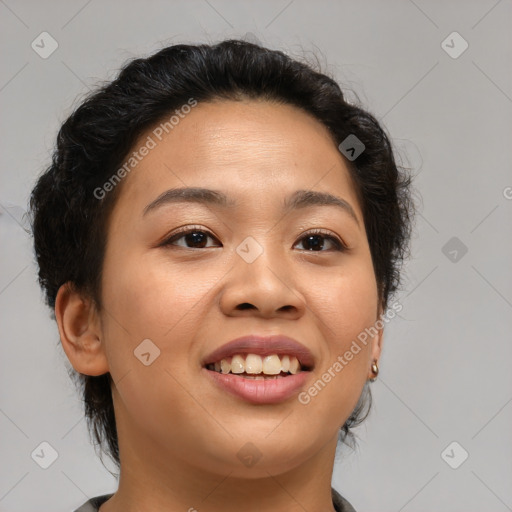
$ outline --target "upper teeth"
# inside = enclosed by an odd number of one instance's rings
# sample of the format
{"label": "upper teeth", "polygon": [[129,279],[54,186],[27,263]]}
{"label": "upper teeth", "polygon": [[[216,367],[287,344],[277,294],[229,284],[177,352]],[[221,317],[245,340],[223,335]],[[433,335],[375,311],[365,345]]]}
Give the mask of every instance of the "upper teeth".
{"label": "upper teeth", "polygon": [[238,354],[214,363],[214,365],[208,365],[214,367],[215,371],[225,374],[230,373],[239,374],[243,373],[252,374],[258,374],[277,375],[282,372],[290,372],[292,375],[297,373],[302,369],[298,360],[295,356],[285,355],[281,357],[275,354],[269,355],[262,357],[256,354],[248,354],[246,355]]}

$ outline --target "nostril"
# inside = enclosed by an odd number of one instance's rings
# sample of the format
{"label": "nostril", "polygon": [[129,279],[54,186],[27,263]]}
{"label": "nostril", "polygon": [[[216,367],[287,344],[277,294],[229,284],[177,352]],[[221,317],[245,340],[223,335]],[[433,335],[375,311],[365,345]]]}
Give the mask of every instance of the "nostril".
{"label": "nostril", "polygon": [[238,304],[237,309],[244,310],[249,309],[255,307],[252,304],[248,303],[243,303],[239,305]]}

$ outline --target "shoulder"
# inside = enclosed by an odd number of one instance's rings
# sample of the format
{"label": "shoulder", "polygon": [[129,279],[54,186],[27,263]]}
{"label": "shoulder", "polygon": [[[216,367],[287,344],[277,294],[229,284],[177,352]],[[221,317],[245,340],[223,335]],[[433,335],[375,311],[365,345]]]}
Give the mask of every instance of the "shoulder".
{"label": "shoulder", "polygon": [[[92,498],[83,504],[77,509],[72,512],[97,512],[100,506],[110,498],[114,495],[112,493]],[[337,512],[356,512],[352,505],[342,496],[333,488],[331,488],[333,504]]]}
{"label": "shoulder", "polygon": [[82,504],[79,508],[72,512],[97,512],[100,506],[113,496],[113,493],[107,494],[95,497]]}
{"label": "shoulder", "polygon": [[332,499],[334,507],[337,512],[356,512],[352,505],[342,496],[333,488],[331,486],[332,495]]}

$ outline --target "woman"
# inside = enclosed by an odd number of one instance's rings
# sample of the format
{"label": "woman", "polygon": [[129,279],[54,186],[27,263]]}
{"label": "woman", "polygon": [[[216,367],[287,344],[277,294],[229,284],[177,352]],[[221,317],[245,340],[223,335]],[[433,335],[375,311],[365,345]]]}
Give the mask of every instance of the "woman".
{"label": "woman", "polygon": [[354,438],[350,430],[367,416],[371,402],[369,384],[377,377],[384,322],[392,295],[400,286],[400,265],[407,251],[413,209],[410,194],[410,177],[397,168],[388,138],[376,120],[364,110],[346,102],[336,81],[281,53],[235,39],[212,45],[175,45],[126,65],[115,80],[92,93],[61,126],[52,164],[39,179],[31,195],[34,240],[41,285],[58,324],[62,346],[72,367],[68,370],[82,390],[90,431],[121,472],[116,493],[91,499],[76,511],[112,512],[141,510],[354,511],[352,505],[330,486],[337,444]]}

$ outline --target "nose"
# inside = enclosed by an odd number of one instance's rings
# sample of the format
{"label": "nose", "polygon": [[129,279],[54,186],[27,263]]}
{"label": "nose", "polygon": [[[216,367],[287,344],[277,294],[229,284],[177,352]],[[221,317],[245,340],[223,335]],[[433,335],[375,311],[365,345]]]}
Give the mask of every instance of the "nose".
{"label": "nose", "polygon": [[255,316],[268,318],[275,317],[281,317],[289,319],[297,319],[304,314],[306,307],[305,299],[298,287],[298,280],[300,276],[293,272],[293,268],[284,260],[282,255],[271,256],[268,251],[264,251],[260,256],[250,263],[235,254],[233,262],[233,269],[227,274],[221,296],[220,305],[223,312],[228,316]]}

